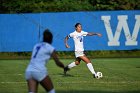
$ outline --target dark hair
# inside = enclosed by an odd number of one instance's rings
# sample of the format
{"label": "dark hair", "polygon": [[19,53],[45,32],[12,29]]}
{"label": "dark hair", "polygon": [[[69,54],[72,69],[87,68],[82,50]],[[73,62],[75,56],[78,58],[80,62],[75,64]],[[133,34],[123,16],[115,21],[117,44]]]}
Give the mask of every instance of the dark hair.
{"label": "dark hair", "polygon": [[43,34],[43,42],[46,42],[50,44],[52,43],[53,36],[49,29],[46,29]]}
{"label": "dark hair", "polygon": [[76,29],[78,25],[81,25],[81,23],[76,23],[75,26]]}

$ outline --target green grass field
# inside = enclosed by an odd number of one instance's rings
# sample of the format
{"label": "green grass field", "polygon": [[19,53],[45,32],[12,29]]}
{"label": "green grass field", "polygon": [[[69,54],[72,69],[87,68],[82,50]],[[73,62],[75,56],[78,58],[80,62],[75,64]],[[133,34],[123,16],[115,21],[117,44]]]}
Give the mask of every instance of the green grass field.
{"label": "green grass field", "polygon": [[[47,66],[48,68],[49,74],[52,79],[53,82],[57,93],[140,93],[140,58],[116,58],[112,59],[92,59],[92,62],[96,71],[101,71],[103,74],[103,78],[98,80],[93,78],[91,74],[88,70],[85,63],[83,62],[78,66],[69,71],[67,76],[63,76],[63,69],[59,68],[54,64],[53,60],[50,60]],[[24,78],[24,72],[26,67],[29,62],[29,60],[0,60],[0,93],[27,93],[27,87],[26,82]],[[64,64],[68,64],[74,60],[72,59],[61,59],[61,60]],[[45,93],[44,89],[40,86],[39,87],[39,92],[37,93]]]}

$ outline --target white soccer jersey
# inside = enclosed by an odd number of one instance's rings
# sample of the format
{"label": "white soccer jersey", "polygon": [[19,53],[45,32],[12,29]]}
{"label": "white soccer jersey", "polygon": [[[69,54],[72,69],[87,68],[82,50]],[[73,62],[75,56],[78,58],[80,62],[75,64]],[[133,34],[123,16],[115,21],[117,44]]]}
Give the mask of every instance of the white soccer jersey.
{"label": "white soccer jersey", "polygon": [[76,31],[73,32],[68,35],[69,38],[73,38],[75,46],[75,51],[84,51],[83,40],[83,36],[85,36],[89,33],[87,32],[81,31],[80,33]]}
{"label": "white soccer jersey", "polygon": [[39,43],[34,46],[31,59],[29,64],[26,70],[27,71],[42,71],[46,70],[46,66],[45,66],[49,59],[50,59],[51,55],[54,50],[54,47],[47,43],[43,42],[41,43]]}

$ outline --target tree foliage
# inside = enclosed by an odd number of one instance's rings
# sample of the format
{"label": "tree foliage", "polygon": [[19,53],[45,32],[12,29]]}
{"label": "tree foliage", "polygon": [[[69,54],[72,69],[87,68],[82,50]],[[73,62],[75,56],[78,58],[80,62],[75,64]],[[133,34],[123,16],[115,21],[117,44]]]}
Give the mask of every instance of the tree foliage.
{"label": "tree foliage", "polygon": [[57,12],[74,11],[87,11],[104,10],[136,10],[140,9],[140,0],[1,0],[0,3],[0,13],[30,13],[47,12]]}

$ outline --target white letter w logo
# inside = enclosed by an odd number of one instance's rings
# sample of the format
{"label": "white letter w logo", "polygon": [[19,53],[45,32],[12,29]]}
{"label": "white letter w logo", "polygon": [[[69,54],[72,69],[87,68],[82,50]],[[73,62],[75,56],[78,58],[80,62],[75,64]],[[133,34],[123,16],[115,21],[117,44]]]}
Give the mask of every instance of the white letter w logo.
{"label": "white letter w logo", "polygon": [[136,41],[140,28],[140,15],[137,15],[135,16],[136,22],[131,36],[130,31],[127,23],[127,19],[128,19],[127,15],[120,15],[122,16],[118,16],[118,24],[113,38],[113,35],[110,23],[110,16],[102,16],[101,18],[104,22],[105,27],[107,32],[108,38],[109,39],[108,46],[120,46],[120,44],[119,40],[122,29],[123,29],[125,34],[126,40],[125,45],[128,46],[132,46],[137,45],[137,41]]}

